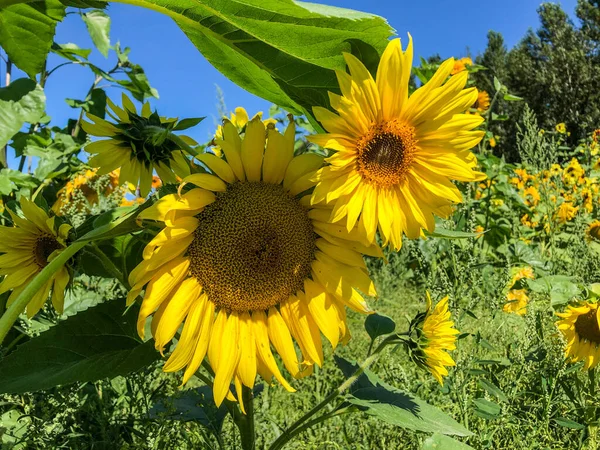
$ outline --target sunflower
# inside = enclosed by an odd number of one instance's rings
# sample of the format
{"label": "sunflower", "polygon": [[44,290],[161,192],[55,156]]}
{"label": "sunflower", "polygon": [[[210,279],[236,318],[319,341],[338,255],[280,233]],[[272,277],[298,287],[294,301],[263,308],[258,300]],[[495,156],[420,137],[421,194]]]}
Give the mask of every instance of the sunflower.
{"label": "sunflower", "polygon": [[[313,186],[312,175],[322,164],[323,158],[310,152],[293,158],[295,130],[293,121],[282,134],[256,117],[247,124],[243,140],[230,120],[224,120],[223,139],[216,140],[228,160],[206,153],[197,157],[211,172],[189,175],[183,183],[198,186],[182,194],[166,195],[140,214],[140,219],[163,222],[165,226],[145,248],[142,262],[128,276],[132,287],[127,299],[131,303],[146,285],[138,321],[138,332],[143,336],[146,319],[154,313],[151,327],[156,347],[162,352],[183,322],[182,333],[164,368],[170,372],[185,368],[184,383],[195,373],[206,355],[214,373],[214,399],[218,406],[228,394],[232,379],[239,397],[243,385],[253,387],[256,373],[269,382],[273,376],[289,391],[294,391],[278,368],[271,349],[272,345],[291,375],[297,378],[310,373],[314,364],[321,365],[323,361],[321,334],[335,347],[349,339],[345,306],[364,314],[371,311],[357,289],[370,296],[377,295],[360,253],[381,257],[381,250],[369,244],[357,228],[350,230],[327,222],[331,212],[327,207],[311,207],[309,197],[301,194]],[[301,351],[301,358],[296,354],[293,338]]]}
{"label": "sunflower", "polygon": [[557,215],[559,223],[565,223],[571,221],[578,214],[579,207],[574,206],[571,202],[567,201],[562,203],[559,207]]}
{"label": "sunflower", "polygon": [[566,127],[565,123],[560,123],[556,125],[555,128],[556,131],[561,134],[565,134],[566,132]]}
{"label": "sunflower", "polygon": [[563,313],[556,313],[562,320],[557,321],[557,326],[567,341],[565,352],[567,358],[574,362],[585,360],[584,370],[594,368],[600,360],[600,314],[597,302],[585,301],[579,302],[577,306],[568,306],[567,310]]}
{"label": "sunflower", "polygon": [[489,94],[485,91],[478,91],[478,93],[477,98],[475,102],[472,106],[472,108],[477,110],[478,113],[481,114],[488,110],[490,106],[490,98]]}
{"label": "sunflower", "polygon": [[[154,170],[165,183],[175,183],[178,177],[182,178],[190,174],[190,165],[179,145],[168,138],[168,134],[176,127],[176,119],[160,117],[156,112],[152,113],[149,103],[145,102],[139,115],[133,102],[124,93],[122,98],[123,108],[116,105],[108,98],[108,104],[114,113],[107,109],[107,113],[118,123],[112,123],[88,113],[87,117],[95,123],[82,122],[82,127],[89,135],[111,138],[92,142],[85,147],[86,151],[94,155],[89,161],[90,166],[99,168],[97,174],[102,176],[120,167],[119,184],[131,183],[135,186],[139,186],[141,196],[145,197],[150,192]],[[188,145],[198,145],[194,140],[186,136],[178,136]]]}
{"label": "sunflower", "polygon": [[[230,113],[229,121],[241,132],[249,121],[249,117],[247,111],[242,107],[237,107],[234,112]],[[219,125],[216,130],[214,137],[213,142],[216,142],[216,140],[223,139],[223,126]],[[220,147],[216,144],[211,147],[212,151],[218,156],[222,156],[222,151]],[[266,127],[270,124],[274,125],[278,122],[274,119],[270,118],[263,121]],[[262,110],[255,115],[262,119]]]}
{"label": "sunflower", "polygon": [[456,366],[455,362],[447,352],[456,349],[457,336],[460,332],[454,328],[454,323],[451,319],[451,314],[448,309],[448,298],[447,296],[438,302],[432,311],[432,302],[429,292],[427,292],[427,311],[418,315],[411,326],[416,332],[416,348],[411,353],[411,357],[419,366],[429,370],[440,384],[443,384],[443,377],[448,375],[448,371],[445,366]]}
{"label": "sunflower", "polygon": [[412,62],[412,40],[404,53],[398,38],[389,43],[380,61],[375,81],[361,62],[351,54],[344,54],[351,74],[338,71],[337,76],[343,96],[330,93],[330,103],[339,115],[320,107],[314,108],[314,113],[329,134],[310,136],[308,140],[336,152],[326,160],[331,164],[319,170],[314,178],[318,182],[311,199],[313,204],[324,202],[334,204],[331,221],[336,222],[346,217],[347,230],[352,229],[356,223],[366,232],[369,242],[373,242],[378,227],[385,246],[389,243],[398,250],[402,245],[402,232],[412,239],[423,235],[422,228],[432,232],[435,227],[434,214],[446,218],[453,210],[453,204],[463,201],[461,193],[451,180],[472,181],[485,179],[485,175],[475,171],[477,160],[469,150],[482,139],[484,131],[469,131],[484,122],[482,117],[463,113],[476,101],[477,92],[475,88],[463,89],[469,73],[463,72],[448,78],[453,66],[452,58],[443,63],[429,82],[408,96],[408,85]]}
{"label": "sunflower", "polygon": [[526,314],[527,310],[527,306],[529,302],[529,298],[525,289],[512,289],[507,292],[506,298],[506,302],[503,307],[503,311],[509,313],[514,313],[522,316]]}
{"label": "sunflower", "polygon": [[596,220],[589,224],[587,231],[586,229],[586,233],[588,240],[596,240],[600,241],[600,220]]}
{"label": "sunflower", "polygon": [[575,185],[585,177],[585,171],[582,167],[579,162],[576,158],[572,158],[572,159],[568,166],[564,169],[563,174],[563,181],[568,185]]}
{"label": "sunflower", "polygon": [[[7,302],[7,307],[11,304],[36,275],[62,250],[66,247],[66,238],[72,226],[63,224],[56,228],[54,217],[50,218],[46,212],[28,199],[21,197],[20,204],[24,218],[9,210],[15,227],[0,226],[0,276],[5,275],[4,280],[0,284],[0,294],[12,290]],[[55,309],[62,314],[64,301],[64,293],[70,278],[68,269],[63,266],[47,282],[32,298],[27,306],[27,316],[31,318],[40,310],[52,291],[51,301]]]}

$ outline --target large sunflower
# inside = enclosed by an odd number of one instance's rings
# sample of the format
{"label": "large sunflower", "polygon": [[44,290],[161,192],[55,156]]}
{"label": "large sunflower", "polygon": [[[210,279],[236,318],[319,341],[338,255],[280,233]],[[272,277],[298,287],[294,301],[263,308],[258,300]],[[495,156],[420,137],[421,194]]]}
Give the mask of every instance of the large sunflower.
{"label": "large sunflower", "polygon": [[[88,113],[87,117],[95,123],[82,121],[82,127],[89,135],[110,138],[93,142],[86,146],[85,150],[93,155],[88,162],[90,166],[99,168],[97,172],[98,176],[107,174],[120,167],[119,186],[128,182],[140,187],[140,196],[144,197],[150,192],[154,170],[165,183],[175,183],[178,177],[182,178],[190,174],[190,165],[179,145],[166,136],[175,128],[177,120],[161,117],[156,113],[151,111],[149,103],[144,103],[140,115],[131,100],[123,93],[122,99],[123,107],[116,106],[110,99],[106,100],[112,111],[107,109],[107,113],[117,122],[113,123]],[[187,145],[198,145],[194,140],[186,136],[179,136]]]}
{"label": "large sunflower", "polygon": [[[0,276],[5,276],[0,285],[0,294],[12,290],[7,302],[9,307],[12,303],[29,283],[60,251],[66,247],[66,239],[71,227],[67,224],[63,224],[56,228],[54,217],[50,218],[45,211],[24,197],[19,201],[24,218],[9,210],[15,227],[0,226]],[[52,290],[52,304],[58,312],[62,313],[64,301],[64,293],[70,277],[67,268],[63,266],[35,295],[27,305],[27,317],[33,317],[42,307]]]}
{"label": "large sunflower", "polygon": [[[282,136],[273,125],[266,127],[257,116],[247,124],[243,140],[234,125],[225,119],[222,138],[217,141],[227,160],[203,153],[198,158],[211,172],[190,175],[184,182],[198,186],[184,193],[165,196],[140,214],[140,219],[164,222],[164,228],[145,248],[142,263],[133,270],[129,278],[132,288],[127,301],[132,302],[145,287],[138,323],[138,331],[143,336],[146,319],[154,313],[151,327],[157,349],[163,352],[183,321],[183,331],[163,370],[175,371],[185,368],[184,383],[195,373],[206,355],[214,373],[214,400],[219,405],[228,394],[232,379],[239,395],[243,385],[252,387],[257,373],[269,382],[273,376],[289,390],[293,390],[279,370],[271,349],[272,345],[293,377],[309,374],[314,364],[321,365],[323,361],[321,332],[334,346],[349,339],[344,306],[363,313],[371,311],[357,289],[370,296],[376,295],[361,254],[381,255],[380,249],[369,245],[358,231],[328,223],[331,210],[323,207],[311,207],[308,196],[300,196],[311,187],[314,171],[322,165],[322,157],[312,153],[293,157],[295,129],[292,122]],[[302,354],[297,355],[292,338],[296,341]]]}
{"label": "large sunflower", "polygon": [[600,362],[600,309],[597,302],[584,301],[575,306],[568,306],[567,310],[563,313],[556,313],[562,320],[558,321],[557,325],[567,341],[565,352],[566,356],[573,362],[581,361],[585,361],[584,370],[594,368]]}
{"label": "large sunflower", "polygon": [[402,51],[399,38],[389,43],[380,61],[375,81],[361,62],[351,54],[344,55],[351,74],[338,71],[337,76],[343,96],[330,93],[330,102],[338,115],[318,106],[313,110],[317,118],[329,133],[308,137],[311,141],[336,152],[326,160],[331,164],[321,169],[315,178],[318,183],[311,198],[313,203],[325,202],[334,204],[331,220],[337,222],[345,217],[348,229],[352,229],[358,220],[366,231],[369,241],[373,243],[378,227],[385,246],[389,243],[398,250],[401,246],[402,232],[412,239],[422,235],[422,228],[431,231],[435,229],[434,214],[446,217],[452,212],[452,204],[462,201],[461,193],[450,180],[471,181],[483,179],[485,175],[475,171],[477,160],[469,150],[479,142],[484,135],[484,131],[471,131],[483,122],[483,117],[463,113],[477,100],[477,88],[464,89],[468,75],[467,70],[450,77],[453,66],[453,58],[444,62],[429,82],[418,89],[409,97],[408,89],[413,53],[411,40],[406,51]]}

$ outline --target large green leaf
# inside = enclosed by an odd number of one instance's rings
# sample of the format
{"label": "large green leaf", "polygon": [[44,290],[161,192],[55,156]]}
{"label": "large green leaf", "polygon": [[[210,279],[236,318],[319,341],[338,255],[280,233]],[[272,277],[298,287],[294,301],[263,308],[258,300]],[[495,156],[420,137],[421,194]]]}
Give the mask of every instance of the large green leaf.
{"label": "large green leaf", "polygon": [[[351,394],[346,400],[350,403],[359,407],[366,413],[393,425],[412,430],[462,436],[467,436],[472,434],[462,425],[439,409],[429,404],[410,393],[402,391],[385,383],[369,370],[365,370],[350,390]],[[338,366],[344,373],[345,377],[350,377],[359,366],[336,355],[335,359]]]}
{"label": "large green leaf", "polygon": [[59,0],[44,0],[23,4],[16,4],[0,8],[0,44],[14,64],[32,78],[42,71],[48,54],[52,45],[56,24],[65,17],[65,7]]}
{"label": "large green leaf", "polygon": [[436,433],[425,440],[422,447],[422,450],[473,450],[472,447],[442,434]]}
{"label": "large green leaf", "polygon": [[109,35],[110,31],[110,17],[101,10],[94,10],[83,14],[82,18],[85,23],[93,43],[103,56],[107,57],[110,46],[110,39]]}
{"label": "large green leaf", "polygon": [[152,341],[142,343],[137,336],[136,330],[137,308],[133,307],[125,312],[124,301],[117,300],[96,306],[64,321],[19,347],[0,362],[0,393],[20,393],[40,390],[71,383],[91,381],[123,375],[139,370],[158,359],[160,355],[154,350]]}
{"label": "large green leaf", "polygon": [[127,3],[142,6],[164,13],[173,18],[194,44],[211,63],[226,76],[242,87],[293,112],[299,113],[316,105],[328,106],[327,91],[338,91],[334,69],[345,70],[345,65],[342,52],[359,51],[359,56],[368,54],[371,61],[373,53],[381,53],[393,31],[383,18],[376,16],[340,8],[286,0],[118,0]]}
{"label": "large green leaf", "polygon": [[25,122],[35,123],[44,115],[45,103],[45,96],[41,87],[32,80],[24,78],[18,79],[5,88],[0,88],[0,147],[4,146],[21,128]]}

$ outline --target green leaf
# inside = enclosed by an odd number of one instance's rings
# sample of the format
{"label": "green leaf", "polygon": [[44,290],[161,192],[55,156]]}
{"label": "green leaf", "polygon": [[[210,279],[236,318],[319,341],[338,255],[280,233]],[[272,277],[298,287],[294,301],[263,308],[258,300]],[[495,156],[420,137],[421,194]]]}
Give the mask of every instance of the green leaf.
{"label": "green leaf", "polygon": [[503,86],[499,79],[495,76],[494,75],[493,82],[494,88],[496,91],[500,91],[503,87]]}
{"label": "green leaf", "polygon": [[205,119],[205,117],[202,117],[198,118],[189,118],[183,119],[177,123],[175,127],[172,129],[175,131],[179,131],[188,129],[197,125]]}
{"label": "green leaf", "polygon": [[161,419],[176,420],[186,422],[193,421],[207,428],[216,435],[220,435],[224,420],[228,412],[224,403],[218,409],[215,404],[211,387],[207,386],[202,386],[197,388],[187,390],[175,397],[164,398],[152,406],[149,414],[151,419]]}
{"label": "green leaf", "polygon": [[475,414],[487,420],[492,420],[498,418],[501,412],[501,407],[495,403],[490,401],[483,398],[480,398],[473,400],[475,407]]}
{"label": "green leaf", "polygon": [[[451,435],[468,436],[473,434],[451,417],[440,410],[409,393],[400,390],[385,383],[369,370],[365,370],[350,389],[350,394],[346,401],[361,408],[366,413],[393,425],[412,430],[427,432],[434,432]],[[335,355],[335,362],[348,379],[356,371],[358,365]]]}
{"label": "green leaf", "polygon": [[302,113],[304,107],[309,113],[312,106],[328,106],[327,90],[339,92],[334,70],[346,70],[342,52],[352,52],[352,39],[373,47],[380,55],[393,31],[383,18],[345,9],[288,0],[181,0],[175,3],[162,0],[136,0],[135,4],[162,12],[172,17],[192,42],[213,65],[227,77],[243,88],[294,113]]}
{"label": "green leaf", "polygon": [[506,101],[523,101],[523,98],[510,94],[509,95],[508,93],[504,95],[503,98]]}
{"label": "green leaf", "polygon": [[508,399],[502,390],[495,385],[491,382],[485,379],[479,379],[479,385],[491,395],[495,396],[499,400],[503,402],[508,402]]}
{"label": "green leaf", "polygon": [[[129,78],[129,80],[117,80],[113,78],[112,81],[116,81],[120,85],[129,91],[136,100],[142,102],[151,97],[158,98],[159,96],[156,89],[152,88],[144,71],[141,66],[129,63],[126,74]],[[111,78],[107,78],[107,74],[103,75],[107,80]]]}
{"label": "green leaf", "polygon": [[552,419],[559,425],[567,428],[574,429],[583,429],[586,427],[585,426],[579,423],[572,420],[566,418],[560,417],[561,418]]}
{"label": "green leaf", "polygon": [[96,47],[104,57],[108,57],[108,52],[110,48],[110,39],[109,35],[110,31],[110,17],[101,10],[94,10],[86,13],[82,16],[90,36],[93,42]]}
{"label": "green leaf", "polygon": [[140,226],[136,222],[137,215],[144,209],[150,206],[151,202],[148,201],[137,207],[120,207],[102,214],[91,221],[86,221],[81,228],[76,229],[78,233],[87,231],[87,233],[78,239],[77,242],[93,241],[107,239],[140,230]]}
{"label": "green leaf", "polygon": [[32,78],[43,70],[46,59],[52,45],[56,24],[65,17],[65,7],[59,0],[45,0],[24,4],[16,4],[0,8],[0,45],[14,64]]}
{"label": "green leaf", "polygon": [[470,446],[454,439],[439,433],[435,433],[435,434],[427,438],[423,443],[422,450],[472,450],[474,449]]}
{"label": "green leaf", "polygon": [[477,233],[466,232],[453,230],[449,230],[441,227],[436,226],[435,230],[432,232],[424,232],[429,237],[441,238],[448,239],[460,239],[473,238],[481,235]]}
{"label": "green leaf", "polygon": [[395,329],[395,322],[390,318],[386,316],[375,313],[368,316],[365,320],[365,328],[371,339],[373,340],[380,336],[388,334],[393,333]]}
{"label": "green leaf", "polygon": [[51,50],[52,52],[65,58],[71,61],[79,61],[79,57],[86,60],[91,52],[91,49],[80,49],[77,45],[72,43],[62,44],[53,43]]}
{"label": "green leaf", "polygon": [[45,101],[45,96],[42,88],[30,79],[23,78],[16,80],[8,86],[0,89],[0,147],[4,146],[21,128],[25,122],[35,123],[44,115]]}
{"label": "green leaf", "polygon": [[126,311],[124,300],[117,300],[96,306],[56,325],[49,330],[21,345],[0,362],[0,393],[19,393],[36,391],[76,382],[85,382],[124,375],[144,368],[159,358],[159,353],[154,350],[152,341],[142,343],[137,336],[136,325],[138,308],[134,306]]}

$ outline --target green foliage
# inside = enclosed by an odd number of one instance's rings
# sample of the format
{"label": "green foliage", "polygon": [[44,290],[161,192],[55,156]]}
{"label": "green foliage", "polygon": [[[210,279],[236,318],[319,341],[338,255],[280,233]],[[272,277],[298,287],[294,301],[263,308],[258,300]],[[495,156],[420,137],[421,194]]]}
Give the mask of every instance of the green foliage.
{"label": "green foliage", "polygon": [[82,16],[84,23],[85,23],[91,38],[96,47],[104,57],[108,57],[108,54],[110,46],[110,39],[109,35],[110,31],[110,17],[101,10],[93,10],[83,14]]}
{"label": "green foliage", "polygon": [[20,129],[25,122],[36,123],[41,119],[44,114],[45,106],[45,96],[41,87],[31,80],[25,79],[20,79],[13,82],[8,87],[0,88],[0,147],[4,146]]}
{"label": "green foliage", "polygon": [[104,303],[80,313],[68,320],[62,322],[21,346],[0,361],[0,393],[14,393],[31,392],[76,382],[93,381],[127,374],[147,366],[159,357],[153,346],[153,342],[142,343],[137,336],[136,327],[138,308],[130,308],[124,313],[122,299],[119,306],[111,303]]}
{"label": "green foliage", "polygon": [[15,65],[32,78],[45,69],[45,61],[52,45],[56,25],[65,17],[65,6],[58,0],[41,0],[25,4],[16,4],[0,8],[0,45],[6,52]]}

